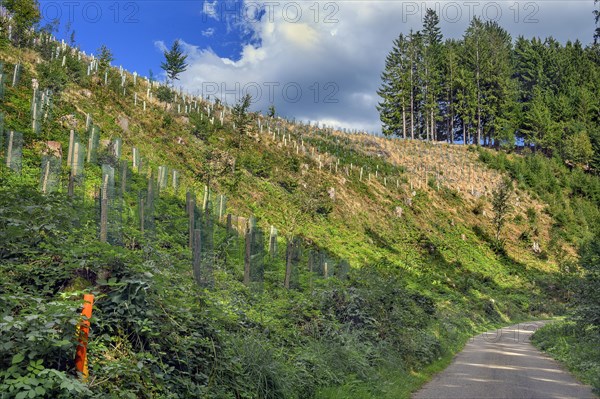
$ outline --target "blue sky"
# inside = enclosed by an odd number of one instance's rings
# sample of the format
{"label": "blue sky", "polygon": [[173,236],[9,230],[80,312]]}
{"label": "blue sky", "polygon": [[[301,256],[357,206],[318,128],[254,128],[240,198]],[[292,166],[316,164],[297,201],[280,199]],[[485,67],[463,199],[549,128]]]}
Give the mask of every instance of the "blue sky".
{"label": "blue sky", "polygon": [[70,32],[74,30],[76,44],[88,53],[92,53],[104,43],[113,51],[116,64],[146,76],[151,68],[155,74],[160,73],[161,51],[154,43],[161,40],[169,45],[177,38],[202,47],[212,47],[220,56],[233,58],[238,57],[241,49],[241,43],[248,41],[244,34],[238,30],[228,32],[225,25],[203,13],[203,3],[196,1],[44,1],[39,2],[43,18],[42,25],[53,20],[58,16],[61,22],[57,37],[66,39],[70,38]]}
{"label": "blue sky", "polygon": [[162,50],[176,39],[181,40],[188,55],[189,68],[181,77],[179,84],[190,92],[220,97],[230,104],[246,92],[252,94],[255,100],[253,109],[265,111],[272,102],[280,114],[292,118],[322,122],[326,124],[379,132],[380,125],[375,107],[379,99],[376,94],[385,57],[398,33],[420,28],[422,16],[428,6],[436,8],[441,18],[441,27],[445,37],[461,37],[472,15],[497,21],[515,37],[519,35],[547,37],[551,35],[562,42],[579,39],[585,44],[590,43],[595,28],[592,13],[594,6],[593,0],[580,0],[565,2],[551,0],[537,1],[363,1],[359,0],[341,1],[246,1],[203,0],[193,1],[56,1],[40,0],[44,24],[59,17],[61,24],[57,37],[68,38],[68,22],[75,33],[76,44],[89,54],[105,43],[115,55],[114,64],[147,76],[150,69],[161,78]]}

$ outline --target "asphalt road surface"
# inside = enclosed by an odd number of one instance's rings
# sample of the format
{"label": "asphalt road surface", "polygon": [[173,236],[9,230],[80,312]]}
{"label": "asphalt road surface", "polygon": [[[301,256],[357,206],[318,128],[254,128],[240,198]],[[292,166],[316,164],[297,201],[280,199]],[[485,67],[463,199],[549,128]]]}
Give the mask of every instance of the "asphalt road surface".
{"label": "asphalt road surface", "polygon": [[546,322],[539,321],[519,324],[482,334],[471,339],[462,352],[458,354],[450,365],[419,391],[413,395],[413,399],[586,399],[596,398],[590,387],[580,383],[556,362],[538,350],[529,343],[530,335]]}

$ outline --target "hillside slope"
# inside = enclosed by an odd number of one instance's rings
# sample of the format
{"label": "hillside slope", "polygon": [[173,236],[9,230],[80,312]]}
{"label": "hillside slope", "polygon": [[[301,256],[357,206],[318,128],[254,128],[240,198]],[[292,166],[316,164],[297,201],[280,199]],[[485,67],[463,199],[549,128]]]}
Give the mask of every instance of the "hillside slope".
{"label": "hillside slope", "polygon": [[[156,100],[157,85],[115,68],[96,71],[97,61],[41,35],[31,49],[15,49],[2,38],[0,54],[5,85],[0,106],[4,127],[3,164],[0,170],[0,309],[0,389],[8,397],[75,397],[207,397],[224,398],[344,396],[402,397],[423,380],[423,375],[410,372],[452,355],[472,332],[497,324],[561,312],[566,291],[562,285],[555,248],[573,256],[575,243],[563,238],[558,244],[549,232],[555,223],[540,197],[521,184],[513,198],[514,210],[503,233],[507,243],[501,251],[493,244],[490,195],[502,175],[479,161],[480,153],[473,148],[376,138],[255,115],[248,135],[239,136],[228,107],[179,93],[173,103],[165,105]],[[90,380],[81,384],[74,374],[72,360],[77,342],[74,335],[82,293],[96,293],[89,351]],[[193,274],[194,257],[189,247],[189,191],[198,198],[193,215],[210,250],[202,250],[201,277]],[[251,284],[244,284],[245,232],[251,214],[265,233],[256,235],[260,261],[252,264]],[[11,131],[24,134],[20,174],[6,166]],[[87,159],[81,173],[73,176],[80,163],[67,164],[72,129],[78,135]],[[292,289],[286,289],[286,237],[300,237],[302,250],[293,256]],[[50,158],[56,159],[56,142],[61,144],[62,158],[54,192],[45,195]],[[107,241],[101,243],[102,197],[109,192]],[[271,225],[279,231],[277,250],[265,255]],[[16,62],[21,65],[18,84],[11,85]],[[52,87],[51,101],[44,106],[42,91]],[[226,196],[226,213],[218,215],[222,196]],[[99,142],[98,152],[90,156],[89,143]],[[89,139],[97,125],[100,137]],[[211,191],[204,202],[205,184]],[[227,212],[234,226],[227,228]]]}

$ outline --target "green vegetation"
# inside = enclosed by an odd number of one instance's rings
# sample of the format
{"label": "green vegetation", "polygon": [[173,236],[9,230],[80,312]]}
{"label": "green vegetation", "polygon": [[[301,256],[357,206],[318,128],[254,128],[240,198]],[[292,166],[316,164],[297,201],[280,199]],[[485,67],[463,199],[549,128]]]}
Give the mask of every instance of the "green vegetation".
{"label": "green vegetation", "polygon": [[233,122],[235,126],[239,133],[238,142],[238,148],[242,148],[242,142],[247,135],[249,130],[252,119],[249,113],[249,108],[251,104],[251,98],[250,94],[246,94],[233,106],[232,110]]}
{"label": "green vegetation", "polygon": [[578,41],[561,44],[552,37],[527,39],[521,36],[513,41],[509,33],[495,22],[484,22],[474,17],[461,40],[442,40],[438,16],[434,10],[428,9],[423,21],[422,31],[399,34],[387,58],[379,94],[382,100],[378,107],[385,135],[436,141],[456,142],[512,149],[517,141],[526,147],[542,151],[547,155],[555,155],[572,164],[600,170],[600,122],[598,115],[600,92],[600,46],[595,44],[585,47]]}
{"label": "green vegetation", "polygon": [[550,234],[553,246],[557,245],[564,240],[578,247],[591,240],[595,233],[600,227],[600,180],[595,176],[584,171],[580,168],[570,168],[557,157],[549,159],[538,153],[530,153],[525,156],[518,156],[504,153],[480,150],[480,160],[497,170],[508,173],[516,182],[520,189],[530,190],[546,204],[543,212],[552,217],[553,222]]}
{"label": "green vegetation", "polygon": [[576,375],[579,380],[592,385],[595,393],[600,393],[600,355],[598,349],[598,345],[600,345],[600,338],[597,331],[590,331],[571,321],[560,321],[545,326],[537,331],[534,335],[532,339],[533,344],[553,357],[566,365],[568,369]]}
{"label": "green vegetation", "polygon": [[509,201],[512,194],[513,188],[512,180],[510,178],[506,178],[501,181],[493,192],[492,202],[493,212],[494,210],[493,224],[495,228],[495,238],[501,248],[500,236],[502,229],[506,223],[506,220],[512,208]]}
{"label": "green vegetation", "polygon": [[[506,244],[505,251],[496,251],[490,201],[484,194],[470,195],[456,188],[438,185],[443,175],[429,176],[417,188],[392,142],[371,137],[349,135],[248,113],[249,97],[233,108],[175,93],[162,84],[164,105],[147,95],[148,82],[110,67],[111,51],[101,51],[97,73],[91,61],[66,48],[55,58],[56,44],[44,33],[34,45],[17,53],[8,42],[0,46],[3,74],[8,74],[21,64],[20,83],[5,86],[0,104],[3,139],[13,131],[24,134],[20,174],[2,162],[0,176],[0,398],[108,398],[326,398],[330,397],[403,398],[445,365],[471,335],[500,324],[562,313],[579,277],[574,256],[575,247],[593,237],[600,193],[598,179],[576,167],[571,170],[555,159],[459,149],[455,158],[431,159],[432,147],[416,144],[413,159],[430,168],[440,162],[447,173],[455,160],[473,158],[468,167],[488,179],[485,164],[508,173],[516,182],[521,204],[502,226],[516,236],[542,236],[544,253],[535,253],[526,239]],[[274,225],[281,232],[275,250],[267,255],[262,244],[248,249],[240,223],[228,228],[226,219],[213,216],[221,195],[225,195],[230,218],[257,216],[257,233]],[[96,294],[88,351],[90,378],[84,382],[72,368],[83,293]],[[63,151],[55,189],[42,193],[48,182],[50,151],[59,144]],[[32,112],[32,99],[49,86],[56,91],[41,117]],[[84,169],[68,151],[72,129],[86,152]],[[191,249],[199,241],[190,239],[190,214],[208,251],[193,255]],[[259,268],[245,281],[246,250],[250,249]],[[286,240],[294,238],[300,243],[302,253],[286,254]],[[436,42],[435,17],[430,15],[432,25],[425,41]],[[427,78],[434,82],[441,74],[433,68]],[[326,267],[316,270],[317,257],[328,262]],[[6,162],[9,144],[2,144],[2,159]],[[106,210],[104,192],[112,197]],[[431,96],[427,110],[435,112]],[[188,205],[196,193],[196,207]],[[31,128],[37,117],[41,128]]]}
{"label": "green vegetation", "polygon": [[[480,159],[492,167],[509,173],[517,182],[518,186],[532,191],[548,204],[543,212],[552,217],[553,223],[551,227],[549,248],[556,253],[564,291],[562,295],[569,310],[566,320],[548,325],[536,332],[533,337],[534,344],[562,362],[583,381],[592,385],[596,391],[600,393],[600,360],[597,349],[600,339],[600,300],[598,296],[600,257],[600,212],[600,182],[598,178],[584,172],[578,168],[570,168],[559,158],[548,159],[539,154],[530,154],[524,157],[480,150]],[[520,239],[532,239],[539,233],[537,226],[539,217],[533,208],[528,208],[526,213],[531,229],[523,232]],[[578,254],[571,253],[564,247],[565,242],[570,242],[580,249]]]}
{"label": "green vegetation", "polygon": [[582,380],[592,385],[596,393],[600,393],[600,353],[597,348],[600,344],[600,293],[598,289],[600,285],[600,234],[582,247],[580,262],[582,278],[571,280],[575,294],[573,298],[574,311],[569,320],[549,325],[536,332],[533,337],[533,342],[541,349],[547,351],[553,356],[563,362]]}
{"label": "green vegetation", "polygon": [[179,75],[187,69],[188,64],[186,63],[187,55],[184,54],[178,39],[172,45],[170,49],[164,51],[165,62],[161,63],[161,67],[165,72],[169,81],[173,82],[179,79]]}
{"label": "green vegetation", "polygon": [[23,46],[27,43],[28,33],[31,27],[37,25],[39,22],[41,17],[38,0],[6,0],[2,4],[11,15],[13,23],[12,42],[17,46]]}

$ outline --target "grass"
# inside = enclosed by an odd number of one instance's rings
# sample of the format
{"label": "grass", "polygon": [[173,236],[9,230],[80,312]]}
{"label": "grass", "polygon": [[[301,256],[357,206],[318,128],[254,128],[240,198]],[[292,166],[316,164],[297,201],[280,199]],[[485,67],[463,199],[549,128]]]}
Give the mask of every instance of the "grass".
{"label": "grass", "polygon": [[532,342],[535,346],[544,351],[567,367],[579,380],[592,386],[595,393],[600,395],[600,352],[598,349],[600,346],[600,336],[597,331],[589,328],[582,328],[572,321],[564,319],[548,324],[536,331],[532,338]]}
{"label": "grass", "polygon": [[[379,369],[373,379],[368,381],[351,380],[340,386],[326,388],[319,391],[316,397],[320,399],[408,399],[425,384],[430,381],[439,373],[446,369],[452,362],[454,358],[464,347],[473,334],[462,332],[454,337],[452,341],[447,343],[444,353],[432,362],[418,369],[405,370],[391,361],[386,366]],[[478,326],[476,334],[505,326],[504,322],[490,323],[486,327]],[[512,320],[511,323],[523,322],[524,320]]]}
{"label": "grass", "polygon": [[376,377],[366,382],[354,379],[339,386],[326,388],[318,392],[316,398],[321,399],[408,399],[410,395],[431,379],[436,374],[444,370],[451,362],[454,357],[455,353],[448,353],[419,371],[407,371],[398,366],[392,364],[376,371]]}

